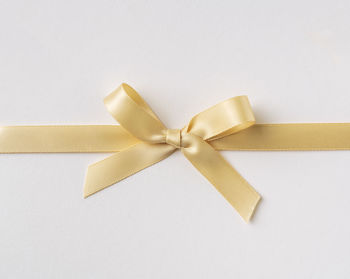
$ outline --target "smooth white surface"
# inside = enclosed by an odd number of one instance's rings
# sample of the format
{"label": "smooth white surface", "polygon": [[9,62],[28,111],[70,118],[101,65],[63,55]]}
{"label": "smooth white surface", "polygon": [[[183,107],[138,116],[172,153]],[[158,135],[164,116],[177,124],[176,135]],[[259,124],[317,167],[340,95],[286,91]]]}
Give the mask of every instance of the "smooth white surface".
{"label": "smooth white surface", "polygon": [[[165,123],[172,128],[180,128],[197,112],[235,95],[248,94],[258,122],[350,122],[350,86],[349,81],[350,59],[350,1],[321,1],[178,1],[34,1],[0,0],[0,125],[43,124],[115,124],[103,106],[102,99],[122,82],[128,82],[137,89]],[[252,224],[246,225],[222,197],[179,153],[85,200],[81,198],[86,166],[102,158],[107,154],[68,154],[0,155],[0,278],[119,278],[123,279],[198,278],[350,278],[349,173],[350,152],[223,152],[225,156],[264,197]]]}

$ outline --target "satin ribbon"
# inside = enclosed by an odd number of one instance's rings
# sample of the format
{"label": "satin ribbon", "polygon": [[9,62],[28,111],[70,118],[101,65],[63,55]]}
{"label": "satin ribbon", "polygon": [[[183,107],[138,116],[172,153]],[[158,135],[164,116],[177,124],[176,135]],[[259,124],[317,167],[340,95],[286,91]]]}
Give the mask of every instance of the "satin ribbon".
{"label": "satin ribbon", "polygon": [[121,125],[55,126],[20,126],[0,127],[0,153],[35,153],[78,152],[115,152],[113,155],[88,167],[84,192],[84,197],[89,196],[135,173],[168,157],[176,150],[180,150],[199,172],[216,188],[248,223],[261,197],[248,183],[221,155],[217,150],[350,150],[350,123],[276,124],[255,124],[255,119],[250,105],[247,96],[240,96],[229,99],[214,106],[194,116],[183,129],[168,129],[160,120],[138,93],[127,84],[123,84],[106,98],[104,102],[108,110]]}

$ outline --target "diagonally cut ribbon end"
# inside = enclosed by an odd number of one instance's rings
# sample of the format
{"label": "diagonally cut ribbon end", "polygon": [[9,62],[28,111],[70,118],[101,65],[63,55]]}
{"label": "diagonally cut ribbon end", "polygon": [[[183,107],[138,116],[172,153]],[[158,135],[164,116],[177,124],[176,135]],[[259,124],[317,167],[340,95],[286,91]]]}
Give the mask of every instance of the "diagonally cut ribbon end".
{"label": "diagonally cut ribbon end", "polygon": [[251,200],[250,210],[248,210],[245,214],[241,214],[242,217],[246,223],[249,223],[253,217],[259,204],[261,200],[261,197],[258,193],[256,197],[254,198],[256,199]]}
{"label": "diagonally cut ribbon end", "polygon": [[90,196],[94,194],[95,193],[97,192],[91,191],[90,191],[88,186],[85,184],[83,192],[83,198],[85,199]]}
{"label": "diagonally cut ribbon end", "polygon": [[260,194],[253,189],[236,171],[236,180],[232,187],[236,187],[234,192],[232,188],[230,191],[225,190],[225,188],[215,186],[217,189],[224,197],[236,210],[246,223],[249,223],[253,217],[256,210],[261,200]]}
{"label": "diagonally cut ribbon end", "polygon": [[83,191],[83,197],[86,198],[103,189],[114,184],[116,182],[114,181],[107,181],[105,176],[101,175],[101,167],[97,164],[93,164],[88,167],[87,173],[86,175],[86,179]]}

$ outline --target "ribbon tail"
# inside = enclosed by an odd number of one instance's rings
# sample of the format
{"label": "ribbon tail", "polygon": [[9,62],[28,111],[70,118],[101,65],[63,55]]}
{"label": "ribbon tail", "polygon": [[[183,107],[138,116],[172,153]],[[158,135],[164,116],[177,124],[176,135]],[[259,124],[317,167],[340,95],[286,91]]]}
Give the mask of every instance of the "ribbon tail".
{"label": "ribbon tail", "polygon": [[187,158],[215,187],[237,211],[246,222],[249,222],[261,197],[248,183],[214,148],[197,136],[187,134],[189,146],[181,149],[183,153]]}
{"label": "ribbon tail", "polygon": [[173,153],[177,149],[167,144],[149,144],[141,142],[112,155],[103,160],[89,166],[87,172],[86,180],[84,188],[84,197],[87,197],[107,187],[112,185],[129,176],[164,159]]}

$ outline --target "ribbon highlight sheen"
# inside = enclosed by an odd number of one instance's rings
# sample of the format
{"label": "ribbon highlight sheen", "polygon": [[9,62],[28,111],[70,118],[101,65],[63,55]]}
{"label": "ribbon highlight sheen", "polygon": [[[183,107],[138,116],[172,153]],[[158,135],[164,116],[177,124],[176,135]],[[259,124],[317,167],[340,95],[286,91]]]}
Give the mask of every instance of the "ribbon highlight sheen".
{"label": "ribbon highlight sheen", "polygon": [[261,197],[235,169],[223,157],[217,150],[350,150],[350,123],[286,124],[255,124],[255,119],[250,105],[247,96],[238,96],[222,102],[194,116],[183,129],[168,129],[160,120],[138,93],[127,84],[123,84],[106,98],[104,102],[108,110],[120,125],[45,126],[20,126],[0,127],[0,153],[22,153],[91,152],[114,152],[113,155],[88,167],[84,192],[84,197],[89,196],[133,174],[166,158],[179,149],[198,171],[216,188],[248,223]]}

